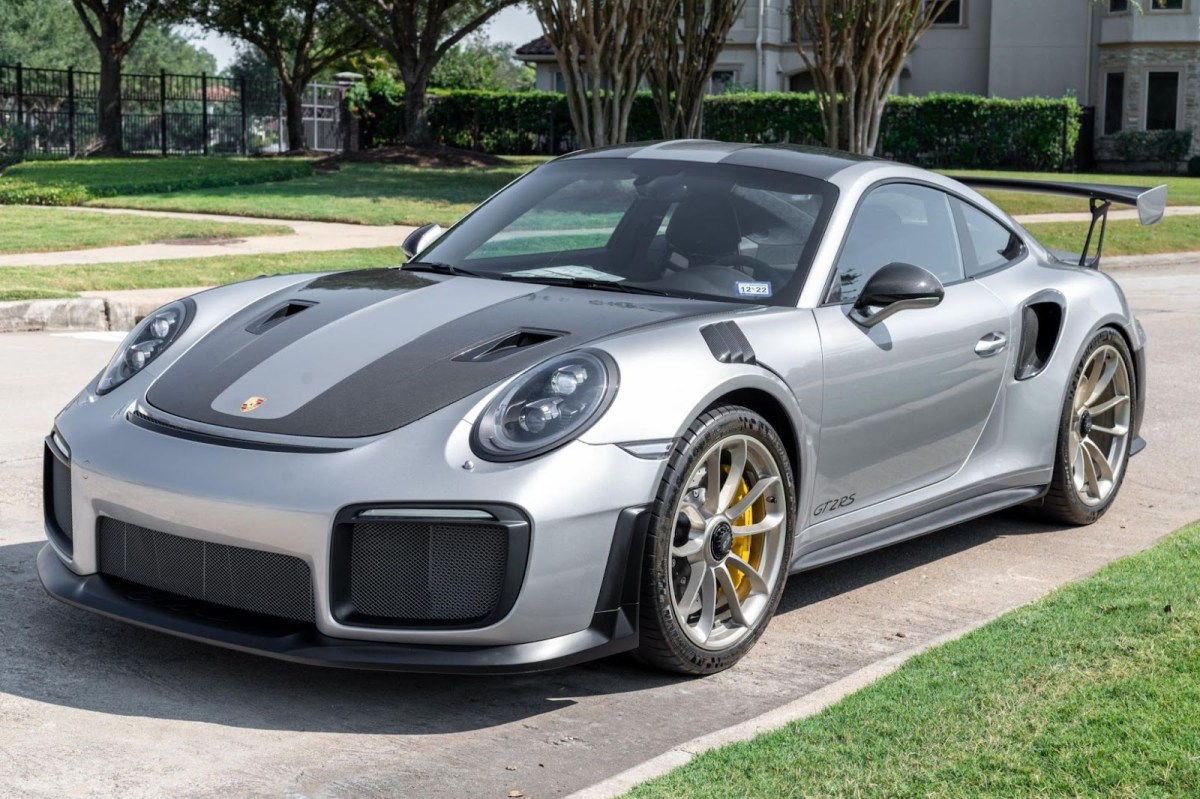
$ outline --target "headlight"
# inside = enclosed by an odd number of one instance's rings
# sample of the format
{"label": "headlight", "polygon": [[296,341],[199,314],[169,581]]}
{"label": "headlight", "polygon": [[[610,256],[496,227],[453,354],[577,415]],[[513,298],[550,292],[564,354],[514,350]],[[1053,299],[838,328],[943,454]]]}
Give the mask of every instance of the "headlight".
{"label": "headlight", "polygon": [[143,369],[176,340],[186,327],[191,318],[192,304],[190,300],[181,300],[167,305],[145,317],[124,340],[99,379],[96,394],[104,394],[119,386]]}
{"label": "headlight", "polygon": [[554,357],[522,375],[488,405],[477,421],[472,432],[472,448],[480,457],[493,461],[511,461],[532,457],[551,450],[580,434],[602,415],[614,397],[618,381],[616,365],[607,354],[593,351],[577,351]]}

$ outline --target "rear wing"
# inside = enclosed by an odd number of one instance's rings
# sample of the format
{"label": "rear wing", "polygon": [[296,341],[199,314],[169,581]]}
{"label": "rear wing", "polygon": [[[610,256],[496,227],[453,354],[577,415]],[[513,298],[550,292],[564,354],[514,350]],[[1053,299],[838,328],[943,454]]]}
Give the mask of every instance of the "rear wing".
{"label": "rear wing", "polygon": [[[1091,222],[1079,262],[1080,266],[1097,266],[1102,253],[1108,211],[1113,203],[1136,207],[1140,223],[1145,226],[1158,223],[1165,215],[1167,192],[1167,185],[1161,185],[1153,188],[1037,180],[1014,179],[999,177],[954,176],[953,179],[978,190],[992,190],[1046,193],[1087,198],[1092,216]],[[1096,233],[1097,224],[1099,228],[1095,256],[1088,258],[1092,240]]]}

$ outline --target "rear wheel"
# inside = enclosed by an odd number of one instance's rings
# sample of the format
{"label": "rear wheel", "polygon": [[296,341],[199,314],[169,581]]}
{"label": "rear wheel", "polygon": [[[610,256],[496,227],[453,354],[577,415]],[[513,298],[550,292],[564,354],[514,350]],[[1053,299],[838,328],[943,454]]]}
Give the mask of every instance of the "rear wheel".
{"label": "rear wheel", "polygon": [[727,406],[710,410],[697,419],[675,447],[653,507],[643,577],[639,658],[649,663],[678,673],[709,674],[731,667],[755,644],[776,609],[785,584],[792,548],[792,528],[795,508],[794,485],[786,449],[775,430],[761,416],[743,407]]}
{"label": "rear wheel", "polygon": [[1100,518],[1116,498],[1123,480],[1130,451],[1130,440],[1135,398],[1131,357],[1123,339],[1116,331],[1105,329],[1095,336],[1081,358],[1063,408],[1052,483],[1043,507],[1046,513],[1055,520],[1076,525],[1090,524]]}

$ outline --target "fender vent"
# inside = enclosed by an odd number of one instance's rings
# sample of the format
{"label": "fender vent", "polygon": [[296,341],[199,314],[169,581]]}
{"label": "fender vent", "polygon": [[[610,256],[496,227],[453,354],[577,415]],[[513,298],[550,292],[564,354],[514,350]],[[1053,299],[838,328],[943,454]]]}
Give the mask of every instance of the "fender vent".
{"label": "fender vent", "polygon": [[305,310],[317,304],[313,302],[292,300],[271,310],[263,317],[253,323],[246,328],[247,332],[258,335]]}
{"label": "fender vent", "polygon": [[561,337],[564,333],[556,331],[533,329],[519,329],[475,346],[454,357],[454,361],[490,361],[505,357],[518,351]]}
{"label": "fender vent", "polygon": [[726,321],[700,327],[700,332],[716,360],[723,363],[738,364],[756,364],[755,354],[749,341],[736,323],[731,321]]}
{"label": "fender vent", "polygon": [[1035,376],[1044,370],[1055,348],[1061,328],[1063,315],[1062,307],[1057,302],[1035,302],[1025,306],[1022,311],[1022,327],[1020,349],[1015,375],[1017,380],[1025,380]]}

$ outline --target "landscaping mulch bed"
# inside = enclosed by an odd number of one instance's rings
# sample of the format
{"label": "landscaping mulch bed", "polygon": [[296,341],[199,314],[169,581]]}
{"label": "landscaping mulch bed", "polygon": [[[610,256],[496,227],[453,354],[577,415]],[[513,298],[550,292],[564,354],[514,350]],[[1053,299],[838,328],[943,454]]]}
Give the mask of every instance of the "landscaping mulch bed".
{"label": "landscaping mulch bed", "polygon": [[407,146],[397,146],[344,153],[322,159],[313,164],[315,170],[323,171],[342,163],[362,163],[393,164],[426,167],[483,167],[508,166],[512,163],[496,155],[448,147],[419,148]]}

